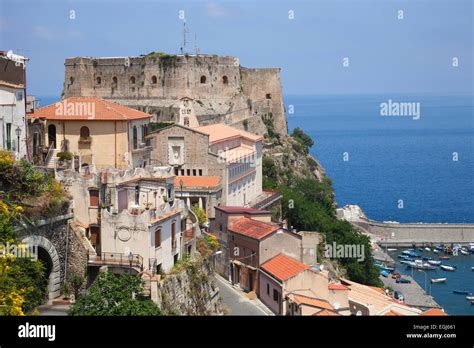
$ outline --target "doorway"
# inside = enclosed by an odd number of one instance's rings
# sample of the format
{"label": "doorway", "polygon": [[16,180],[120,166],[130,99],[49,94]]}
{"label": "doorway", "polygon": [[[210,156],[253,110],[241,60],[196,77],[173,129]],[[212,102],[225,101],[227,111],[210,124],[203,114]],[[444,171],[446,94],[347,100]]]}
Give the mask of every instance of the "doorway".
{"label": "doorway", "polygon": [[48,145],[50,148],[52,144],[53,146],[53,148],[56,149],[56,126],[52,124],[51,123],[48,127]]}

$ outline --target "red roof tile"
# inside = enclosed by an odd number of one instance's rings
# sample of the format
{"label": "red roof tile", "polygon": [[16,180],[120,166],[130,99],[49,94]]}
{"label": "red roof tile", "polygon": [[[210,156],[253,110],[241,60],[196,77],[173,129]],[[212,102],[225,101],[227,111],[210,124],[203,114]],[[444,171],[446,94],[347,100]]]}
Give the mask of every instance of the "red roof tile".
{"label": "red roof tile", "polygon": [[261,265],[262,269],[276,278],[281,281],[285,281],[310,268],[310,267],[294,259],[282,254],[278,254],[278,255],[267,261]]}
{"label": "red roof tile", "polygon": [[72,97],[64,99],[59,102],[37,109],[29,116],[33,118],[44,118],[48,120],[76,120],[99,121],[107,121],[144,119],[151,118],[151,116],[143,112],[117,104],[111,101],[92,97]]}
{"label": "red roof tile", "polygon": [[187,188],[189,187],[212,188],[218,186],[220,183],[220,176],[177,176],[175,179],[175,189],[179,189],[180,184],[181,180],[183,183],[183,187]]}
{"label": "red roof tile", "polygon": [[441,309],[437,308],[432,308],[420,314],[422,316],[448,316],[448,314]]}
{"label": "red roof tile", "polygon": [[318,312],[312,315],[315,316],[340,316],[340,314],[336,312],[324,309],[324,310]]}
{"label": "red roof tile", "polygon": [[263,238],[279,229],[279,226],[272,224],[252,219],[247,217],[244,217],[237,220],[230,225],[229,231],[237,233],[258,240]]}
{"label": "red roof tile", "polygon": [[349,288],[348,288],[342,284],[337,284],[331,283],[328,285],[328,289],[331,290],[349,290]]}

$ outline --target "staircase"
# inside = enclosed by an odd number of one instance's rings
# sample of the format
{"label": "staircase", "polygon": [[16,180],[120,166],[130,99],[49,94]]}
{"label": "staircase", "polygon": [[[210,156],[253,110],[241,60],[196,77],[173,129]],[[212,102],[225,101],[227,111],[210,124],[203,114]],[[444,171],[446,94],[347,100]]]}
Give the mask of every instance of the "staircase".
{"label": "staircase", "polygon": [[53,148],[53,144],[51,144],[49,148],[48,152],[45,159],[45,167],[53,169],[55,169],[56,159],[57,159],[57,155],[59,151],[58,149]]}

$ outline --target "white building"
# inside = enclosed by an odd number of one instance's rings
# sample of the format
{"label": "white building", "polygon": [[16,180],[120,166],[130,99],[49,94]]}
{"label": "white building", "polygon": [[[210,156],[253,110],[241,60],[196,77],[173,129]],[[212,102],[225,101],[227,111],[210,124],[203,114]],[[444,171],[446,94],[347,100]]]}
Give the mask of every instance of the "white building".
{"label": "white building", "polygon": [[9,51],[8,53],[0,52],[0,149],[14,151],[17,159],[27,157],[27,152],[26,141],[27,137],[26,126],[26,64],[27,58],[14,54]]}

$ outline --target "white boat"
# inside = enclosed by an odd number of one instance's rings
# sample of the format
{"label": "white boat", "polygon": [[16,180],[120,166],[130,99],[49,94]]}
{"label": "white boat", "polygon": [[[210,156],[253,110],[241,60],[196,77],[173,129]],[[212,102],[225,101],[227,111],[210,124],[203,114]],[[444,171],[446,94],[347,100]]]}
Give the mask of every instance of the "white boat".
{"label": "white boat", "polygon": [[432,265],[436,266],[441,265],[441,261],[431,260],[426,261],[431,265]]}
{"label": "white boat", "polygon": [[410,267],[417,269],[420,269],[433,270],[437,268],[427,263],[424,263],[420,260],[415,260],[415,261],[407,263]]}
{"label": "white boat", "polygon": [[460,249],[460,252],[465,255],[469,255],[470,253],[467,251],[463,249]]}
{"label": "white boat", "polygon": [[398,250],[395,248],[388,248],[387,251],[391,252],[396,251]]}
{"label": "white boat", "polygon": [[433,249],[434,254],[435,253],[439,253],[439,250],[437,249]]}
{"label": "white boat", "polygon": [[467,298],[466,299],[470,301],[474,301],[474,296],[470,295],[465,297]]}
{"label": "white boat", "polygon": [[447,278],[432,278],[431,281],[431,283],[445,283],[447,280]]}
{"label": "white boat", "polygon": [[446,271],[455,271],[455,268],[451,266],[444,265],[440,265],[441,268]]}
{"label": "white boat", "polygon": [[429,252],[432,250],[428,247],[424,247],[426,248],[424,250]]}

